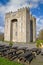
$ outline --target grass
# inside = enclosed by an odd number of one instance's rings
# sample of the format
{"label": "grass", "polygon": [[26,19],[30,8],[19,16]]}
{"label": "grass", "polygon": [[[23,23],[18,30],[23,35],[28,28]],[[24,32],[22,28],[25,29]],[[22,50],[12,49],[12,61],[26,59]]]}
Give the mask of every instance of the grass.
{"label": "grass", "polygon": [[[3,58],[5,57],[0,57],[0,65],[24,65],[17,62],[11,61],[8,61],[10,60]],[[34,58],[30,64],[31,65],[43,65],[43,56],[40,55],[42,54],[38,55],[37,55],[35,60]]]}
{"label": "grass", "polygon": [[10,61],[9,60],[2,57],[0,57],[0,65],[23,65],[19,63],[18,62]]}

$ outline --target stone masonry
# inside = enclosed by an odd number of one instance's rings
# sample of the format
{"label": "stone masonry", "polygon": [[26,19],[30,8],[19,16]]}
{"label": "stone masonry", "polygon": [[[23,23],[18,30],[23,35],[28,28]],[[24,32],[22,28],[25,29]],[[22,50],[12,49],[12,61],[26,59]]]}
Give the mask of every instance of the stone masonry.
{"label": "stone masonry", "polygon": [[6,13],[5,18],[5,27],[4,36],[4,40],[7,41],[20,42],[28,43],[29,42],[35,42],[36,38],[36,18],[35,18],[31,15],[30,14],[30,10],[29,9],[25,7],[25,8],[18,9],[18,11],[14,12],[12,12]]}

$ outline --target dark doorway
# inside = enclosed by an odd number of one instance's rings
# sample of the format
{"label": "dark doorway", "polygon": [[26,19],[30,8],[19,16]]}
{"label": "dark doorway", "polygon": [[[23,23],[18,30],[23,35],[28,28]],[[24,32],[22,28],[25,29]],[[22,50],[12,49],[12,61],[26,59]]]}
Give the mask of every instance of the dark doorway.
{"label": "dark doorway", "polygon": [[16,43],[17,37],[17,19],[12,19],[11,22],[11,38],[10,36],[12,42],[13,39]]}
{"label": "dark doorway", "polygon": [[30,42],[33,42],[33,22],[34,21],[30,20]]}

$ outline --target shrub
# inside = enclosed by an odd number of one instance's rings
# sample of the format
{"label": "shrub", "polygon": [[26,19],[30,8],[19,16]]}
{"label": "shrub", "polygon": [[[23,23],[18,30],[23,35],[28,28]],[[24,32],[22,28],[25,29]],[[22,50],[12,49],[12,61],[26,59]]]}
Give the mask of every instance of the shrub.
{"label": "shrub", "polygon": [[12,43],[10,40],[9,44],[12,48],[13,43],[13,41]]}
{"label": "shrub", "polygon": [[36,42],[36,46],[39,47],[43,46],[42,45],[43,40],[42,42],[42,40],[37,40]]}

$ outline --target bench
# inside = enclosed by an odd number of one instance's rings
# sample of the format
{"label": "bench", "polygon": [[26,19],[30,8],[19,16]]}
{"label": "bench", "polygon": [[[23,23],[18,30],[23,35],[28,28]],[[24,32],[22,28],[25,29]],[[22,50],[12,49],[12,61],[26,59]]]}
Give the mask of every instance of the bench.
{"label": "bench", "polygon": [[30,63],[32,60],[34,56],[33,55],[31,52],[32,51],[27,51],[29,52],[26,52],[23,54],[19,56],[19,61],[24,61],[24,62],[28,61]]}
{"label": "bench", "polygon": [[14,54],[10,60],[15,60],[17,57],[17,60],[20,54],[21,56],[22,52],[18,52],[20,53],[16,53],[15,56]]}

